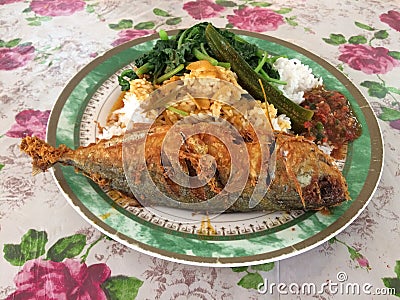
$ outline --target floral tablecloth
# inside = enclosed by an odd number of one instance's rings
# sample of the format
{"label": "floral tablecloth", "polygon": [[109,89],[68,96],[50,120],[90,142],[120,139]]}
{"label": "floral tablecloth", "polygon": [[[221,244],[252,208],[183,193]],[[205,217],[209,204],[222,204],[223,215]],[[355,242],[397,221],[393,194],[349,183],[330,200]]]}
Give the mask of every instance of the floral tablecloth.
{"label": "floral tablecloth", "polygon": [[[400,187],[400,2],[371,0],[361,1],[336,1],[298,0],[276,1],[226,0],[161,1],[73,0],[0,0],[0,150],[0,299],[258,299],[310,299],[384,299],[397,297],[382,294],[396,293],[400,297],[400,255],[397,247],[400,240]],[[134,251],[106,237],[82,219],[64,199],[50,173],[45,173],[32,177],[30,160],[19,151],[20,138],[29,135],[45,138],[47,122],[52,106],[69,80],[88,63],[108,50],[127,41],[153,33],[160,29],[167,30],[188,27],[200,21],[209,21],[219,27],[234,28],[263,33],[289,41],[317,54],[331,63],[348,76],[367,98],[379,120],[385,144],[385,161],[382,177],[376,192],[366,209],[351,225],[333,239],[305,253],[278,262],[255,266],[232,268],[199,267],[170,262]],[[325,282],[342,282],[346,280],[362,286],[369,285],[368,291],[361,290],[358,294],[328,288]],[[322,287],[321,291],[292,293],[289,288],[291,284],[313,283]],[[258,287],[265,287],[266,280],[277,285],[268,295]],[[286,288],[277,289],[280,282],[286,284]]]}

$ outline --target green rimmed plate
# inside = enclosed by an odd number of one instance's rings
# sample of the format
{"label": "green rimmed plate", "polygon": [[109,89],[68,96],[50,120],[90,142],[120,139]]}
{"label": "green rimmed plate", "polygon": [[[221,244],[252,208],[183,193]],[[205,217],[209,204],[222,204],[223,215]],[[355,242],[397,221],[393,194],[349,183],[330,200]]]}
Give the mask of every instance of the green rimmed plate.
{"label": "green rimmed plate", "polygon": [[[183,213],[168,211],[160,216],[144,208],[118,204],[87,178],[75,173],[72,167],[55,166],[53,173],[61,191],[70,203],[87,221],[112,238],[136,250],[170,260],[186,263],[213,266],[237,266],[263,263],[280,259],[298,254],[317,246],[340,232],[356,218],[366,206],[374,191],[379,180],[383,163],[383,149],[381,135],[377,121],[368,103],[359,91],[343,74],[321,58],[297,46],[272,37],[236,30],[237,34],[271,53],[286,55],[291,58],[297,58],[312,68],[315,75],[322,77],[327,89],[340,91],[349,99],[363,127],[363,135],[349,146],[346,159],[341,166],[349,186],[350,195],[353,200],[332,209],[330,215],[317,212],[293,211],[289,213],[262,213],[224,214],[210,220],[205,218],[193,223],[186,220]],[[149,50],[158,36],[154,35],[129,42],[113,49],[96,59],[77,74],[67,85],[53,108],[49,121],[47,138],[49,143],[55,145],[65,144],[72,148],[94,142],[98,133],[96,122],[104,122],[120,93],[116,75],[129,65],[136,57]]]}

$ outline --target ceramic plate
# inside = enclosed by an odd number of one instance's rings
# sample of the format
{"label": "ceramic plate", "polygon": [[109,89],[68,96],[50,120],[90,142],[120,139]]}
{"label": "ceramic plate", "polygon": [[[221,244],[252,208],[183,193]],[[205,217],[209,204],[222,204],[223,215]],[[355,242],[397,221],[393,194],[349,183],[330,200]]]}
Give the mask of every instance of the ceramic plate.
{"label": "ceramic plate", "polygon": [[[212,266],[236,266],[258,264],[277,260],[295,255],[310,249],[326,241],[341,231],[355,219],[365,207],[374,192],[380,177],[383,161],[383,150],[381,134],[377,121],[368,103],[359,91],[343,74],[321,58],[299,47],[285,41],[263,35],[241,31],[234,31],[245,39],[274,54],[281,54],[293,58],[297,58],[312,68],[315,75],[322,77],[327,89],[340,91],[348,98],[363,128],[362,136],[349,145],[346,159],[341,164],[342,171],[347,180],[352,200],[332,209],[330,214],[302,211],[270,213],[261,212],[249,213],[222,214],[210,220],[205,216],[199,215],[196,221],[186,219],[185,214],[175,210],[165,210],[161,215],[143,208],[134,207],[127,202],[115,201],[87,178],[76,173],[72,167],[56,166],[52,171],[60,189],[73,207],[91,224],[112,238],[136,250],[155,256],[184,263]],[[55,145],[65,144],[72,148],[94,142],[98,134],[96,122],[104,123],[110,111],[120,94],[117,76],[123,69],[130,68],[130,63],[141,54],[151,49],[158,36],[153,35],[129,42],[115,48],[96,59],[77,74],[67,85],[53,108],[49,122],[47,139],[50,144]],[[174,30],[170,35],[177,34]]]}

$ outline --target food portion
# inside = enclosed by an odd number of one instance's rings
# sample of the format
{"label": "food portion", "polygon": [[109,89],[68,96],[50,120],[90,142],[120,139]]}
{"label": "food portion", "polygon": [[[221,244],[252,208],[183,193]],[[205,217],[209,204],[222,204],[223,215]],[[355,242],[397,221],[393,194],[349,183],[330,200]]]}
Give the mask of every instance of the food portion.
{"label": "food portion", "polygon": [[[130,90],[124,93],[123,103],[122,107],[112,112],[107,123],[99,128],[100,132],[99,139],[108,139],[115,135],[123,134],[125,130],[132,118],[137,122],[146,122],[146,116],[138,116],[135,112],[139,106],[147,105],[145,103],[151,101],[151,95],[154,91],[171,83],[178,81],[183,81],[187,82],[198,79],[215,79],[228,82],[241,89],[237,81],[237,75],[229,69],[222,67],[213,65],[205,60],[193,62],[186,66],[187,73],[185,73],[181,76],[175,76],[164,82],[164,85],[159,86],[155,86],[145,78],[135,79],[130,81]],[[162,125],[172,125],[188,116],[195,115],[205,115],[225,119],[242,131],[243,116],[241,116],[229,105],[225,102],[232,101],[234,97],[229,97],[232,91],[232,87],[226,86],[219,90],[216,94],[209,98],[199,97],[195,97],[189,94],[185,96],[182,102],[172,104],[162,111],[160,116],[155,120],[155,124]],[[259,107],[264,110],[270,121],[273,129],[278,131],[287,132],[291,127],[291,121],[285,114],[278,114],[278,110],[271,104],[257,100]],[[224,98],[224,104],[216,98]],[[246,90],[242,90],[243,93],[247,94]]]}
{"label": "food portion", "polygon": [[305,100],[300,104],[303,106],[314,111],[315,111],[314,116],[311,121],[305,123],[304,127],[308,130],[303,135],[312,139],[317,143],[321,144],[328,143],[333,148],[332,156],[338,159],[342,158],[343,154],[343,147],[347,145],[350,142],[358,138],[361,134],[361,127],[355,115],[349,106],[346,98],[340,93],[336,91],[328,91],[320,87],[307,92],[304,95]]}
{"label": "food portion", "polygon": [[[277,111],[276,116],[290,121],[290,128],[293,133],[305,136],[327,149],[338,149],[357,138],[361,135],[361,127],[353,113],[347,99],[339,92],[325,90],[322,78],[318,78],[313,75],[311,68],[296,59],[289,59],[284,56],[269,54],[265,49],[261,49],[229,31],[216,28],[209,23],[201,23],[182,31],[173,37],[169,37],[164,34],[161,39],[157,41],[153,49],[135,60],[136,69],[125,70],[118,78],[123,91],[128,91],[125,104],[127,108],[134,106],[135,101],[128,100],[136,97],[138,83],[140,92],[142,83],[137,81],[136,77],[144,81],[147,88],[152,91],[162,84],[179,77],[186,76],[193,71],[187,66],[194,62],[204,60],[224,73],[233,72],[232,76],[217,76],[208,71],[197,73],[201,76],[215,77],[230,81],[241,86],[256,99],[265,103]],[[351,122],[346,138],[341,138],[339,142],[330,140],[328,132],[343,132],[343,127],[347,122]],[[310,103],[310,98],[319,99],[320,104]],[[325,100],[332,99],[328,109]],[[340,104],[333,104],[337,99]],[[140,93],[137,99],[142,99]],[[328,96],[335,93],[335,97]]]}
{"label": "food portion", "polygon": [[[251,169],[249,175],[246,186],[232,206],[228,207],[227,212],[241,212],[261,210],[274,211],[300,209],[320,209],[341,203],[349,198],[345,179],[335,166],[333,160],[326,155],[314,144],[301,137],[280,133],[276,135],[276,165],[275,174],[268,191],[260,202],[253,208],[249,204],[257,177],[258,166],[260,162],[260,148],[255,137],[251,137],[245,142],[245,146],[248,150]],[[202,155],[209,154],[217,157],[217,171],[207,184],[199,188],[186,188],[176,184],[165,176],[165,167],[161,162],[161,151],[165,136],[172,126],[165,125],[153,127],[146,136],[138,124],[136,130],[129,133],[133,140],[128,144],[133,166],[137,159],[138,165],[143,154],[140,148],[143,143],[149,144],[144,154],[149,171],[156,186],[168,196],[178,201],[177,208],[183,208],[184,203],[197,203],[207,200],[220,192],[227,180],[231,164],[229,152],[221,141],[208,135],[195,135],[189,138],[188,145],[205,145],[200,152],[198,147],[182,147],[179,155],[181,167],[196,173],[196,166],[200,165]],[[102,188],[116,190],[130,197],[134,197],[125,177],[122,155],[123,149],[123,137],[120,136],[98,142],[87,147],[80,147],[75,150],[62,146],[54,148],[36,137],[27,137],[23,139],[20,148],[33,158],[33,166],[35,170],[45,171],[56,163],[73,166],[77,171],[90,178]],[[151,195],[153,187],[147,180],[142,180],[144,172],[137,172],[136,184],[145,185],[142,189]],[[206,123],[193,125],[185,124],[179,126],[211,126]],[[163,205],[159,199],[153,199],[152,205]],[[219,210],[219,206],[210,209]]]}
{"label": "food portion", "polygon": [[[106,190],[116,191],[141,205],[140,199],[146,195],[132,192],[132,182],[141,187],[140,192],[151,196],[154,188],[144,176],[145,171],[139,168],[127,171],[124,162],[124,150],[129,152],[130,166],[140,165],[140,160],[144,160],[152,181],[162,193],[176,201],[167,203],[155,196],[146,205],[157,205],[188,209],[187,204],[203,203],[219,194],[222,198],[221,206],[208,207],[207,212],[217,211],[242,212],[266,210],[271,211],[306,209],[317,210],[337,205],[349,199],[346,181],[337,167],[333,157],[342,159],[347,144],[361,135],[361,128],[346,98],[339,92],[325,90],[322,79],[314,76],[311,69],[298,60],[270,54],[227,30],[218,29],[208,23],[200,23],[170,38],[163,31],[154,48],[134,61],[135,68],[123,71],[118,77],[122,92],[121,101],[116,103],[105,124],[98,124],[99,134],[96,143],[73,150],[62,145],[57,149],[36,138],[27,137],[22,140],[21,150],[32,157],[34,172],[44,171],[58,163],[71,166]],[[191,177],[201,176],[203,170],[215,170],[201,187],[182,186],[168,176],[177,170],[161,160],[166,148],[173,146],[167,137],[171,128],[181,130],[182,142],[177,153],[177,167]],[[151,96],[162,90],[162,99],[168,98],[170,86],[174,84],[192,85],[197,84],[194,88],[199,90],[216,89],[211,96],[199,96],[188,91],[179,101],[153,103],[159,101]],[[252,100],[268,121],[265,131],[272,131],[268,150],[259,145],[260,137],[249,119],[253,117],[253,108],[243,108]],[[224,190],[232,176],[239,168],[246,178],[243,189],[232,187],[229,194]],[[238,137],[221,129],[215,136],[205,133],[215,131],[211,127],[213,122],[222,120],[237,130]],[[262,179],[268,181],[261,198],[254,206],[252,201],[257,185]],[[222,138],[246,149],[247,160],[232,152]],[[266,163],[275,164],[266,178],[262,177],[264,150],[270,153]],[[195,80],[203,78],[230,83],[226,86],[204,85]],[[193,127],[203,132],[186,137],[184,131]],[[214,162],[205,165],[203,157],[214,157]],[[196,123],[187,121],[195,115]],[[234,203],[225,210],[225,203]],[[238,169],[233,169],[234,163]]]}

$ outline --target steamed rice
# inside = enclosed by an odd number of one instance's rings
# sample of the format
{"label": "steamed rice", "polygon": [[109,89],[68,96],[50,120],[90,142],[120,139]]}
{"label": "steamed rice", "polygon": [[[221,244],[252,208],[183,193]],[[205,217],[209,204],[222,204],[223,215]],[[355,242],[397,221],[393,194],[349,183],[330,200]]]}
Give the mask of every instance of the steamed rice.
{"label": "steamed rice", "polygon": [[309,66],[302,64],[300,60],[296,59],[278,58],[273,66],[278,72],[280,76],[280,80],[286,82],[286,85],[279,85],[278,88],[282,91],[285,96],[294,102],[298,104],[304,101],[303,97],[305,92],[322,85],[323,83],[322,78],[317,78],[312,74],[312,70]]}

